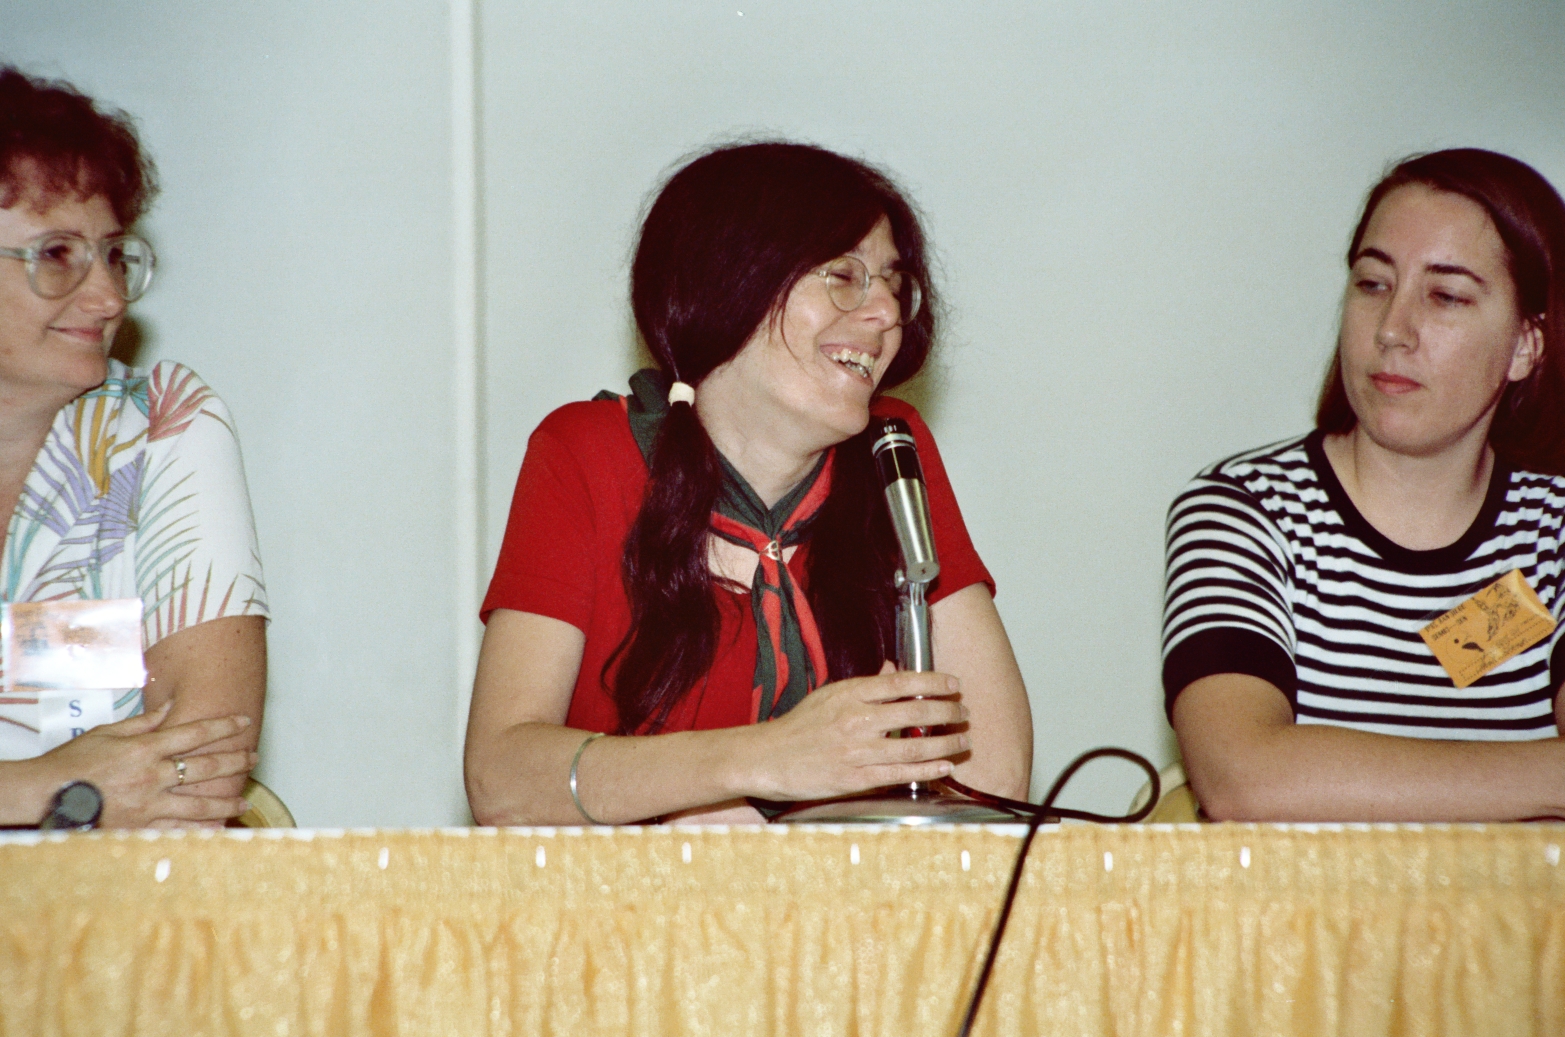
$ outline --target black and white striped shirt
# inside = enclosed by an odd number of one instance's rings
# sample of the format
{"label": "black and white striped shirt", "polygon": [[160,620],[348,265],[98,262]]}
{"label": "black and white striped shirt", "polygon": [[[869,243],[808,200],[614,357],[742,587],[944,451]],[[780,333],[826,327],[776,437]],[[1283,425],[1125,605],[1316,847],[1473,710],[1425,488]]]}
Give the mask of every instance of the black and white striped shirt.
{"label": "black and white striped shirt", "polygon": [[1221,461],[1198,475],[1171,505],[1168,520],[1162,674],[1168,706],[1190,682],[1217,673],[1243,673],[1266,679],[1288,695],[1298,723],[1333,724],[1388,734],[1446,739],[1519,740],[1554,736],[1554,694],[1565,674],[1564,626],[1464,689],[1457,689],[1418,633],[1423,626],[1515,568],[1520,570],[1559,624],[1565,604],[1561,526],[1565,510],[1565,478],[1495,468],[1487,498],[1471,528],[1454,544],[1428,552],[1403,549],[1376,531],[1353,506],[1324,456],[1320,432]]}

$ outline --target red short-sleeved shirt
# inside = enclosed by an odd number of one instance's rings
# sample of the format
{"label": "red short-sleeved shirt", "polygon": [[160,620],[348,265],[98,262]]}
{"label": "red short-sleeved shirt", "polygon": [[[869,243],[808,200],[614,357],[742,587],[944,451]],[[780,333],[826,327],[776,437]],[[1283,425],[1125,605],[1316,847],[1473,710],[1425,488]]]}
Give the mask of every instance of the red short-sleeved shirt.
{"label": "red short-sleeved shirt", "polygon": [[[620,573],[624,542],[640,508],[648,473],[620,401],[607,400],[567,404],[550,414],[533,433],[519,475],[500,555],[480,616],[485,622],[495,608],[529,612],[560,619],[585,632],[586,644],[566,723],[578,729],[609,732],[617,729],[618,710],[602,679],[603,666],[628,631],[631,616]],[[712,729],[752,724],[752,690],[758,640],[748,592],[719,591],[720,632],[716,659],[705,680],[674,708],[665,731]],[[870,408],[875,415],[901,417],[911,425],[924,471],[941,573],[929,591],[932,602],[975,583],[984,582],[993,594],[994,582],[973,547],[933,439],[917,411],[902,401],[882,396]],[[803,577],[806,543],[788,563],[796,581]]]}

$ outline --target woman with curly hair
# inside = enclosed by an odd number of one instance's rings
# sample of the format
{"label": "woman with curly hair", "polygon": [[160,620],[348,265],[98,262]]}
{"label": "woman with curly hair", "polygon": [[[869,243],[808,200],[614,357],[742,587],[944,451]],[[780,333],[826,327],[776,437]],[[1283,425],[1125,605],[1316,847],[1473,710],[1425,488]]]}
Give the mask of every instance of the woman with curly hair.
{"label": "woman with curly hair", "polygon": [[137,372],[107,356],[129,306],[151,283],[155,257],[148,243],[130,230],[156,191],[152,167],[124,113],[107,113],[67,84],[43,82],[9,67],[0,69],[0,513],[8,517],[0,576],[0,598],[10,604],[140,598],[146,682],[144,688],[72,692],[68,723],[53,722],[47,692],[20,686],[0,700],[0,825],[38,824],[58,791],[75,781],[91,784],[100,796],[102,825],[113,827],[216,825],[246,811],[240,791],[253,764],[264,695],[266,599],[239,449],[227,409],[195,373],[171,361]]}

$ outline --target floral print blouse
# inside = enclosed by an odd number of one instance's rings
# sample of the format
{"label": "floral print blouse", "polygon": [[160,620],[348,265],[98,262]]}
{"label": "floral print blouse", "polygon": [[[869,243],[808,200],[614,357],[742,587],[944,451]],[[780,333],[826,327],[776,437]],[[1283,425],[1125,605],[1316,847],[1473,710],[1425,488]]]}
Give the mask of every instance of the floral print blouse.
{"label": "floral print blouse", "polygon": [[[219,617],[270,614],[237,436],[228,409],[194,371],[168,360],[143,373],[110,359],[107,381],[64,406],[57,416],[12,515],[0,560],[0,601],[27,602],[69,599],[140,598],[143,603],[143,648],[185,628]],[[0,690],[0,760],[37,755],[37,718],[37,698]],[[114,701],[115,721],[142,711],[142,689],[133,689]]]}

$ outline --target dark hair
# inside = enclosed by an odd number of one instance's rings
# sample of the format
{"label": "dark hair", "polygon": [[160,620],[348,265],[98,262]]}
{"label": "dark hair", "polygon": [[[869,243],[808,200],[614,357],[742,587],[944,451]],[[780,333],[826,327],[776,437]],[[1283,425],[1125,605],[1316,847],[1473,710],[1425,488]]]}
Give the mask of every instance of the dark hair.
{"label": "dark hair", "polygon": [[[1544,351],[1527,378],[1506,386],[1489,432],[1489,444],[1508,465],[1546,474],[1565,474],[1565,201],[1539,172],[1515,158],[1482,149],[1461,148],[1414,156],[1397,163],[1369,193],[1346,256],[1351,267],[1374,212],[1390,191],[1413,183],[1471,199],[1485,210],[1502,240],[1521,318],[1541,332]],[[1356,423],[1340,374],[1340,344],[1321,389],[1316,416],[1316,426],[1328,434],[1350,431]]]}
{"label": "dark hair", "polygon": [[101,195],[106,198],[122,226],[129,227],[146,211],[157,192],[155,167],[141,148],[130,117],[120,110],[102,111],[69,83],[31,78],[11,66],[0,67],[0,208],[10,208],[23,199],[45,206],[67,196],[89,199]]}
{"label": "dark hair", "polygon": [[[737,353],[765,321],[777,319],[792,287],[811,270],[855,247],[885,217],[903,267],[924,286],[924,306],[903,330],[900,348],[880,384],[884,389],[908,380],[922,367],[934,337],[936,300],[930,284],[923,233],[912,208],[887,176],[861,162],[812,146],[782,141],[723,146],[684,165],[662,188],[644,222],[632,269],[631,304],[647,348],[668,375],[694,386]],[[709,523],[723,479],[717,451],[690,404],[673,404],[653,452],[646,494],[623,551],[622,570],[632,618],[630,631],[604,667],[603,678],[618,705],[620,731],[657,730],[679,699],[702,680],[715,657],[720,619],[707,552]],[[803,586],[823,641],[830,679],[875,673],[894,648],[896,542],[873,474],[867,429],[835,450],[831,490],[813,525]]]}

